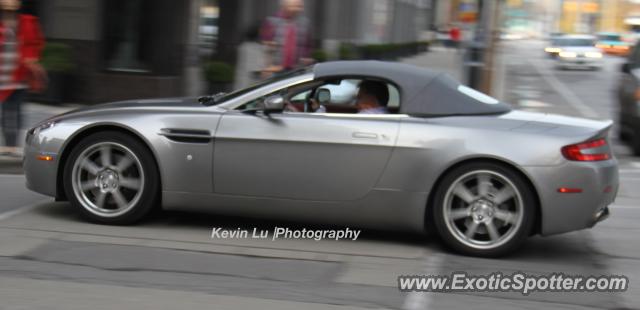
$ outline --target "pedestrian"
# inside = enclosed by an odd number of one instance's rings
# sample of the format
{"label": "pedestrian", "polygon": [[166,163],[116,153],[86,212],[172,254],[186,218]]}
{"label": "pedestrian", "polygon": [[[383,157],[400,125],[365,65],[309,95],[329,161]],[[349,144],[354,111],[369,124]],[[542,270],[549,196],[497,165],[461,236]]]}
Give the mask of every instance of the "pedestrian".
{"label": "pedestrian", "polygon": [[261,77],[263,71],[266,67],[266,55],[264,46],[260,42],[259,37],[260,25],[257,24],[248,30],[244,40],[238,48],[237,64],[236,68],[235,77],[234,90],[239,90],[255,84]]}
{"label": "pedestrian", "polygon": [[0,154],[14,156],[22,156],[22,152],[18,145],[18,139],[21,127],[21,107],[27,89],[40,90],[44,87],[45,73],[39,62],[42,49],[44,45],[44,41],[37,18],[31,15],[18,13],[22,4],[20,0],[0,0],[0,104],[2,112],[1,126],[4,137],[5,146],[0,149]]}
{"label": "pedestrian", "polygon": [[451,45],[454,49],[459,50],[460,46],[461,36],[461,31],[459,27],[455,25],[452,25],[449,30],[449,33]]}
{"label": "pedestrian", "polygon": [[310,58],[312,46],[312,39],[309,20],[303,14],[304,8],[304,4],[303,0],[281,0],[281,11],[275,16],[269,17],[264,24],[261,31],[262,40],[267,49],[267,66],[265,70],[266,74],[282,74],[298,68],[302,66],[310,65],[314,61]]}

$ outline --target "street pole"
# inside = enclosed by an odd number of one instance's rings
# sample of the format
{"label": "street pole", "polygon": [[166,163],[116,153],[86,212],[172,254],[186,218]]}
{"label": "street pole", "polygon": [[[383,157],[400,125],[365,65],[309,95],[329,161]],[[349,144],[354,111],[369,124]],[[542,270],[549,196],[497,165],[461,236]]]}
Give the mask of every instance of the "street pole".
{"label": "street pole", "polygon": [[484,63],[482,75],[482,80],[480,84],[480,90],[485,93],[492,94],[493,83],[497,41],[499,36],[499,29],[501,22],[501,0],[485,0],[484,2],[482,15],[484,32],[484,41],[486,48],[484,58]]}

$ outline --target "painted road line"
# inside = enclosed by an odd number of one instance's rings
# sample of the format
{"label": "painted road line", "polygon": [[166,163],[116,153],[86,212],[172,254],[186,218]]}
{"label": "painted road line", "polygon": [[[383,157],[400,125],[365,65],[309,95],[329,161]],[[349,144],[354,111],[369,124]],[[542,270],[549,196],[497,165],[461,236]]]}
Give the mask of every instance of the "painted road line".
{"label": "painted road line", "polygon": [[543,69],[544,65],[539,62],[532,59],[529,59],[530,64],[537,70],[540,75],[544,77],[549,85],[559,94],[564,98],[566,102],[584,116],[590,118],[600,118],[599,114],[592,108],[586,104],[576,95],[549,70]]}
{"label": "painted road line", "polygon": [[21,175],[11,174],[0,174],[0,178],[23,178],[26,176],[19,174]]}

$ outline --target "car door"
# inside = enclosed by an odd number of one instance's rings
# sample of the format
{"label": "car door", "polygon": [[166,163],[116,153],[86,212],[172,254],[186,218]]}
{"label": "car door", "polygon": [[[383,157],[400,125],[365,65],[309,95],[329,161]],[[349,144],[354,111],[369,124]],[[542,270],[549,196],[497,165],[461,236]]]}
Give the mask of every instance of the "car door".
{"label": "car door", "polygon": [[267,116],[260,113],[255,115],[234,111],[230,111],[222,116],[215,138],[214,159],[214,192],[229,195],[323,201],[347,201],[361,199],[374,188],[388,161],[396,140],[401,116],[397,115],[318,114],[296,113],[284,113]]}

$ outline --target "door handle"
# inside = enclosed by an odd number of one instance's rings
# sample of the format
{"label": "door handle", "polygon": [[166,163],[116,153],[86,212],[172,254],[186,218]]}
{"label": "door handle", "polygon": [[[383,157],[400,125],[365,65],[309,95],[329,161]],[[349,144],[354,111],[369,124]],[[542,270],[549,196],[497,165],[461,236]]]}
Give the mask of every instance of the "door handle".
{"label": "door handle", "polygon": [[364,139],[376,139],[378,138],[378,134],[374,133],[362,132],[354,132],[352,135],[353,138]]}

